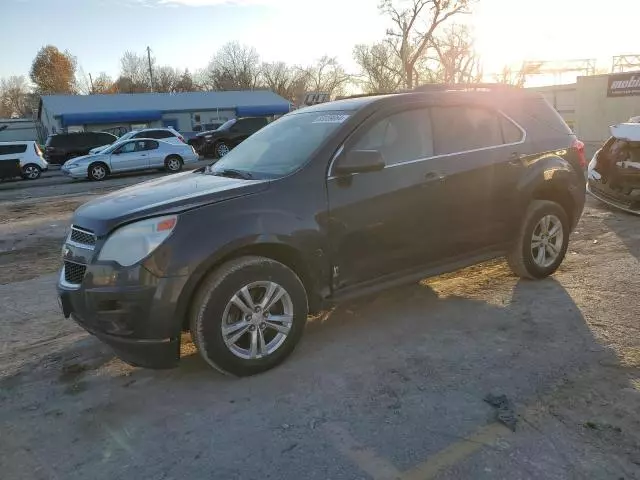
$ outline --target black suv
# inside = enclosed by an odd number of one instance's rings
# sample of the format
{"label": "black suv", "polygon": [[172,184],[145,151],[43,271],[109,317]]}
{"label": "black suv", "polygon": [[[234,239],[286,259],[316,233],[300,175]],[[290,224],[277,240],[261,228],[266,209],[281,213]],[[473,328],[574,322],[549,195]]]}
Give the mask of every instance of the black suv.
{"label": "black suv", "polygon": [[585,198],[584,161],[581,144],[554,109],[537,93],[515,88],[495,87],[455,90],[433,86],[428,91],[347,99],[296,110],[269,124],[212,166],[127,188],[81,206],[74,214],[58,285],[63,313],[113,347],[121,358],[136,365],[159,368],[177,365],[181,332],[189,329],[200,354],[210,365],[228,374],[251,375],[274,367],[292,352],[303,332],[308,314],[347,297],[446,272],[505,255],[514,273],[522,277],[540,279],[554,273],[564,258],[570,234],[582,214]]}
{"label": "black suv", "polygon": [[45,146],[44,156],[48,163],[61,165],[70,159],[79,156],[87,155],[92,148],[107,145],[116,141],[119,138],[109,133],[103,132],[78,132],[76,133],[71,133],[53,134],[48,137]]}
{"label": "black suv", "polygon": [[199,133],[193,138],[189,140],[189,144],[194,147],[198,154],[206,156],[213,156],[220,158],[224,156],[236,146],[269,123],[267,117],[246,117],[244,118],[232,119],[226,122],[215,130],[207,131]]}

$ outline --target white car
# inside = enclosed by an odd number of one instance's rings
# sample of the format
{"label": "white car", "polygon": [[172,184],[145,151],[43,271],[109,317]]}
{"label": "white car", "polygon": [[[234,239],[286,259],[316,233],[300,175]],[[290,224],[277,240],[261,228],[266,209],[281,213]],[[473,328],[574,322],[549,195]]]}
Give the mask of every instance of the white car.
{"label": "white car", "polygon": [[[157,139],[176,144],[185,144],[186,142],[184,138],[181,134],[171,127],[165,128],[152,128],[137,130],[133,130],[126,133],[113,143],[118,143],[125,140],[141,138]],[[94,148],[89,151],[89,154],[96,154],[114,144],[113,144],[99,146]]]}
{"label": "white car", "polygon": [[177,172],[181,170],[184,164],[195,163],[200,159],[192,147],[186,144],[173,144],[163,140],[149,139],[120,140],[96,154],[78,157],[66,162],[61,169],[63,174],[72,178],[87,178],[98,181],[103,180],[110,174],[151,169],[165,169],[170,172]]}
{"label": "white car", "polygon": [[48,164],[42,155],[39,145],[34,141],[15,141],[11,142],[0,142],[0,161],[5,160],[13,160],[18,159],[20,163],[21,173],[23,178],[29,180],[34,180],[40,177],[41,172],[48,170]]}

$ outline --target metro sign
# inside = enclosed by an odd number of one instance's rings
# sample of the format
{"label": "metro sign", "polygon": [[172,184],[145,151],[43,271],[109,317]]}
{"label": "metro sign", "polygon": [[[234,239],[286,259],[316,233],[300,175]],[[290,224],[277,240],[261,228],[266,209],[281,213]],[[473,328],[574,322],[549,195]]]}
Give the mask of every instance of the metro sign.
{"label": "metro sign", "polygon": [[609,75],[608,82],[607,97],[639,96],[640,96],[640,72],[636,72],[632,73],[626,73]]}

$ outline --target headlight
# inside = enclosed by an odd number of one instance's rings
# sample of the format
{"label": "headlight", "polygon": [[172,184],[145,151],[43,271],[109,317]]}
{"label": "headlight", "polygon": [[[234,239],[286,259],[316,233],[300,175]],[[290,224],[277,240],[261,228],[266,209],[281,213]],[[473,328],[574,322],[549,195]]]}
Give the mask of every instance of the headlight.
{"label": "headlight", "polygon": [[107,240],[100,252],[98,260],[103,261],[114,261],[125,267],[130,266],[142,260],[150,254],[168,238],[177,224],[177,216],[173,215],[152,218],[127,225],[116,230]]}

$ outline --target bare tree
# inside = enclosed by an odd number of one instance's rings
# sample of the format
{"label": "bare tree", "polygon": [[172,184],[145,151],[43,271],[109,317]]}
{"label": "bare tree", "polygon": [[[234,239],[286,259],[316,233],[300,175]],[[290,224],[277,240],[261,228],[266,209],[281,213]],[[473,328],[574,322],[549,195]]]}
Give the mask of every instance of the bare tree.
{"label": "bare tree", "polygon": [[30,101],[30,90],[24,76],[12,76],[8,78],[0,80],[0,117],[31,117],[33,113],[32,109],[32,105]]}
{"label": "bare tree", "polygon": [[110,76],[105,72],[101,72],[93,81],[93,86],[92,93],[97,94],[104,94],[115,93],[115,87],[114,82]]}
{"label": "bare tree", "polygon": [[42,95],[57,94],[70,94],[75,93],[75,81],[76,59],[68,51],[62,52],[52,45],[48,45],[41,48],[34,60],[30,72],[30,77],[35,86],[36,92]]}
{"label": "bare tree", "polygon": [[347,74],[335,57],[322,56],[314,65],[307,68],[308,83],[307,87],[310,91],[326,93],[332,97],[336,96],[340,96],[344,94],[348,85],[352,80],[351,76]]}
{"label": "bare tree", "polygon": [[261,82],[264,87],[293,102],[305,92],[309,79],[309,74],[306,70],[299,67],[289,66],[283,62],[274,62],[272,63],[263,63],[261,67]]}
{"label": "bare tree", "polygon": [[[134,52],[126,51],[121,58],[120,62],[121,66],[120,74],[120,78],[128,80],[122,82],[122,86],[125,87],[125,91],[119,90],[123,93],[139,93],[151,91],[151,82],[148,59],[146,55],[139,55]],[[151,62],[152,70],[155,66],[155,58],[151,56]]]}
{"label": "bare tree", "polygon": [[396,91],[402,83],[403,79],[403,70],[402,65],[388,42],[382,42],[371,45],[360,44],[355,46],[353,50],[353,56],[355,61],[359,66],[361,72],[357,79],[366,93],[383,93]]}
{"label": "bare tree", "polygon": [[529,75],[538,73],[539,67],[535,65],[528,65],[524,63],[518,68],[506,64],[499,73],[493,75],[496,82],[506,84],[513,85],[521,88],[525,85],[527,76]]}
{"label": "bare tree", "polygon": [[473,47],[473,39],[471,33],[467,27],[463,25],[453,25],[447,28],[442,36],[434,38],[433,43],[433,47],[436,52],[439,66],[438,71],[438,81],[445,83],[472,83],[480,81],[482,76],[482,70],[478,56]]}
{"label": "bare tree", "polygon": [[180,77],[175,86],[175,91],[180,92],[190,92],[198,90],[198,86],[192,77],[188,69],[185,70]]}
{"label": "bare tree", "polygon": [[460,14],[469,13],[469,5],[474,0],[410,0],[407,7],[395,6],[406,4],[401,0],[382,0],[379,6],[380,10],[390,18],[394,26],[387,30],[387,40],[402,65],[402,79],[407,89],[412,89],[416,82],[417,72],[416,67],[426,54],[427,50],[433,43],[435,35],[439,27],[451,17]]}
{"label": "bare tree", "polygon": [[182,76],[179,71],[169,66],[162,66],[154,69],[153,78],[154,76],[154,92],[168,93],[175,92]]}
{"label": "bare tree", "polygon": [[213,57],[207,69],[206,82],[208,88],[214,90],[251,90],[256,88],[259,82],[260,70],[260,58],[255,48],[243,45],[237,42],[229,42],[221,47],[219,51]]}

